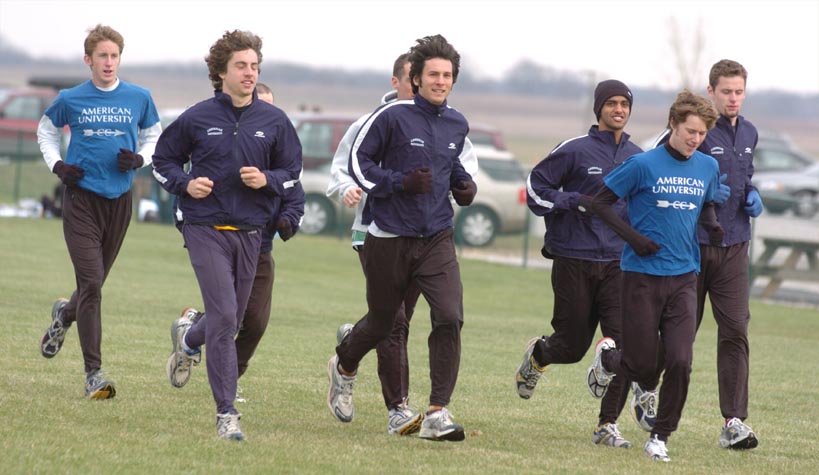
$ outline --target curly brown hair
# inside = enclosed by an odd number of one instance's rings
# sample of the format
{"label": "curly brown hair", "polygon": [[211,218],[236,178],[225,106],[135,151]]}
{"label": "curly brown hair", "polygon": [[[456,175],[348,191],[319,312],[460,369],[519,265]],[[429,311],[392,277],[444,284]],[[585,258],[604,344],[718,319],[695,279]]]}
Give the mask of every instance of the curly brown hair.
{"label": "curly brown hair", "polygon": [[209,53],[205,58],[209,73],[209,77],[215,90],[222,91],[222,80],[219,75],[227,71],[227,65],[230,59],[235,52],[251,49],[255,51],[258,57],[258,63],[262,64],[262,41],[260,37],[248,31],[233,30],[232,32],[226,31],[223,36],[210,47]]}
{"label": "curly brown hair", "polygon": [[88,30],[88,34],[84,42],[84,51],[87,56],[91,57],[98,43],[104,41],[110,41],[116,44],[119,48],[120,55],[123,53],[124,47],[124,40],[121,34],[112,28],[98,23],[95,27]]}
{"label": "curly brown hair", "polygon": [[416,40],[416,45],[411,48],[409,60],[411,64],[410,71],[410,77],[413,81],[412,88],[414,93],[418,93],[418,87],[415,83],[414,78],[421,76],[426,61],[430,59],[438,58],[451,61],[452,66],[453,84],[457,83],[457,78],[459,73],[460,55],[451,44],[447,42],[446,38],[440,35],[428,36]]}
{"label": "curly brown hair", "polygon": [[679,93],[674,103],[671,105],[669,113],[669,125],[679,125],[686,121],[687,117],[692,114],[698,116],[705,124],[708,130],[713,128],[719,116],[717,111],[711,101],[704,97],[694,93],[686,89]]}

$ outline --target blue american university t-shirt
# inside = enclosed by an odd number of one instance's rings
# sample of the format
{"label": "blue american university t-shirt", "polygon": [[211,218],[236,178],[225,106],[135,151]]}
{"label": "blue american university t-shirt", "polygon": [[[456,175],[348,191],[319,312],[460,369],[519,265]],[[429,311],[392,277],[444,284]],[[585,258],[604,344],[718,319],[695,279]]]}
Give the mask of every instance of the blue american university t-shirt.
{"label": "blue american university t-shirt", "polygon": [[661,248],[656,255],[639,257],[628,244],[624,248],[621,260],[622,270],[664,276],[679,275],[700,270],[700,254],[696,232],[698,219],[704,203],[712,201],[718,186],[719,167],[715,159],[698,151],[685,161],[676,160],[661,146],[647,152],[632,156],[604,179],[605,185],[621,198],[626,198],[631,225],[639,232],[659,244]]}
{"label": "blue american university t-shirt", "polygon": [[62,90],[45,113],[58,129],[68,125],[72,134],[65,159],[65,163],[82,167],[85,171],[84,177],[77,185],[109,199],[117,198],[130,189],[136,171],[120,172],[117,167],[117,155],[122,148],[137,152],[139,130],[148,128],[159,122],[158,113],[148,90],[120,80],[118,87],[111,91],[101,91],[90,80],[71,89]]}

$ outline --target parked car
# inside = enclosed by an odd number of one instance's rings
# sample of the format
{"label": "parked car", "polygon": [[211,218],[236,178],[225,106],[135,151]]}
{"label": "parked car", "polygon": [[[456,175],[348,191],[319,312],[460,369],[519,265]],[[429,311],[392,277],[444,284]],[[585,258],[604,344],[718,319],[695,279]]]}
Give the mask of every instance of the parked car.
{"label": "parked car", "polygon": [[758,188],[767,212],[778,214],[790,211],[801,217],[813,217],[819,209],[819,161],[806,155],[785,142],[778,140],[768,140],[761,138],[755,151],[753,184]]}
{"label": "parked car", "polygon": [[[299,112],[290,116],[299,136],[302,145],[303,165],[305,170],[320,168],[325,164],[331,162],[338,144],[351,124],[361,116],[339,113],[307,112]],[[505,151],[506,147],[501,132],[496,128],[489,125],[477,123],[471,124],[469,136],[474,145],[501,151]]]}
{"label": "parked car", "polygon": [[[485,246],[493,242],[496,236],[503,233],[522,232],[526,227],[526,209],[521,198],[524,192],[525,172],[523,168],[510,152],[497,150],[487,147],[475,146],[479,164],[479,171],[475,178],[478,188],[478,192],[471,206],[462,208],[454,204],[456,239],[459,243],[469,246]],[[316,234],[338,231],[340,226],[345,227],[345,233],[354,219],[355,210],[344,207],[336,196],[327,197],[325,193],[329,179],[330,163],[312,170],[304,170],[301,181],[306,195],[304,219],[299,231],[308,234]]]}
{"label": "parked car", "polygon": [[0,91],[0,157],[8,158],[17,156],[30,159],[42,157],[37,140],[37,129],[41,118],[44,112],[56,96],[57,91],[49,88],[20,88]]}

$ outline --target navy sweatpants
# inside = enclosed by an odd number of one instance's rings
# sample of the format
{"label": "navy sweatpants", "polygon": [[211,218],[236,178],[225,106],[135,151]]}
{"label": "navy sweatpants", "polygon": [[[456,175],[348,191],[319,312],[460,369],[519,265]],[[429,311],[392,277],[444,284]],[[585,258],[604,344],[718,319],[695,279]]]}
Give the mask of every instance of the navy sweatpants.
{"label": "navy sweatpants", "polygon": [[184,225],[182,231],[193,269],[198,281],[205,309],[205,315],[186,333],[185,342],[191,349],[206,344],[206,363],[209,381],[216,404],[218,414],[237,413],[233,403],[236,393],[238,374],[237,354],[234,338],[242,322],[255,276],[261,241],[261,232],[257,230],[249,231],[218,231],[209,226],[199,225]]}

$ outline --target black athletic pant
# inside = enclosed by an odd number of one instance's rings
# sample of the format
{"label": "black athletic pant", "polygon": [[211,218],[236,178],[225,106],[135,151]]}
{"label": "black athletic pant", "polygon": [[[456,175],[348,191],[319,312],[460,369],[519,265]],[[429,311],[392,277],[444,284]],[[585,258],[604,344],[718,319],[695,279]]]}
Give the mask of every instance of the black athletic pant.
{"label": "black athletic pant", "polygon": [[[560,257],[555,256],[552,268],[551,281],[555,301],[551,324],[554,330],[553,334],[544,338],[545,348],[542,361],[536,355],[539,364],[571,364],[581,360],[592,344],[598,323],[603,335],[614,339],[618,347],[622,345],[621,334],[621,273],[619,261],[600,262]],[[626,378],[614,378],[601,402],[598,424],[615,423],[625,404],[628,394],[630,381]]]}
{"label": "black athletic pant", "polygon": [[431,309],[432,330],[428,340],[431,387],[429,405],[446,406],[449,402],[458,377],[461,344],[460,335],[463,319],[462,285],[455,251],[452,228],[427,238],[398,237],[394,238],[378,238],[368,233],[364,246],[367,289],[368,312],[355,326],[350,334],[336,349],[342,368],[348,371],[356,371],[361,360],[371,350],[390,335],[393,329],[396,315],[412,282],[416,283],[429,304]]}
{"label": "black athletic pant", "polygon": [[[396,315],[392,330],[388,338],[381,341],[376,347],[377,361],[377,370],[381,384],[383,399],[388,410],[395,408],[407,400],[409,392],[409,368],[407,348],[409,329],[409,323],[413,315],[416,304],[421,292],[419,288],[413,280]],[[366,269],[364,255],[359,249],[358,256],[366,278]]]}
{"label": "black athletic pant", "polygon": [[697,288],[697,329],[702,321],[706,294],[710,297],[711,306],[718,330],[717,365],[720,407],[723,418],[737,417],[744,420],[748,415],[749,373],[749,353],[748,330],[750,315],[749,306],[748,241],[727,247],[700,246],[701,256],[701,271],[698,277]]}
{"label": "black athletic pant", "polygon": [[256,271],[246,309],[236,340],[236,350],[238,366],[238,377],[242,376],[248,368],[249,362],[265,332],[270,318],[275,265],[271,252],[259,254]]}
{"label": "black athletic pant", "polygon": [[76,284],[76,288],[65,308],[65,322],[70,323],[76,321],[79,340],[83,355],[85,372],[89,372],[101,368],[101,289],[116,258],[123,242],[131,219],[132,201],[131,190],[114,199],[107,199],[87,190],[74,186],[66,188],[63,198],[63,224],[65,240],[74,269]]}
{"label": "black athletic pant", "polygon": [[622,287],[622,349],[603,352],[603,366],[618,375],[614,378],[624,377],[637,382],[644,388],[655,388],[660,372],[664,372],[660,389],[656,423],[652,434],[658,435],[661,440],[666,440],[677,428],[687,396],[693,355],[693,345],[696,328],[696,273],[692,272],[676,276],[660,276],[624,271]]}

